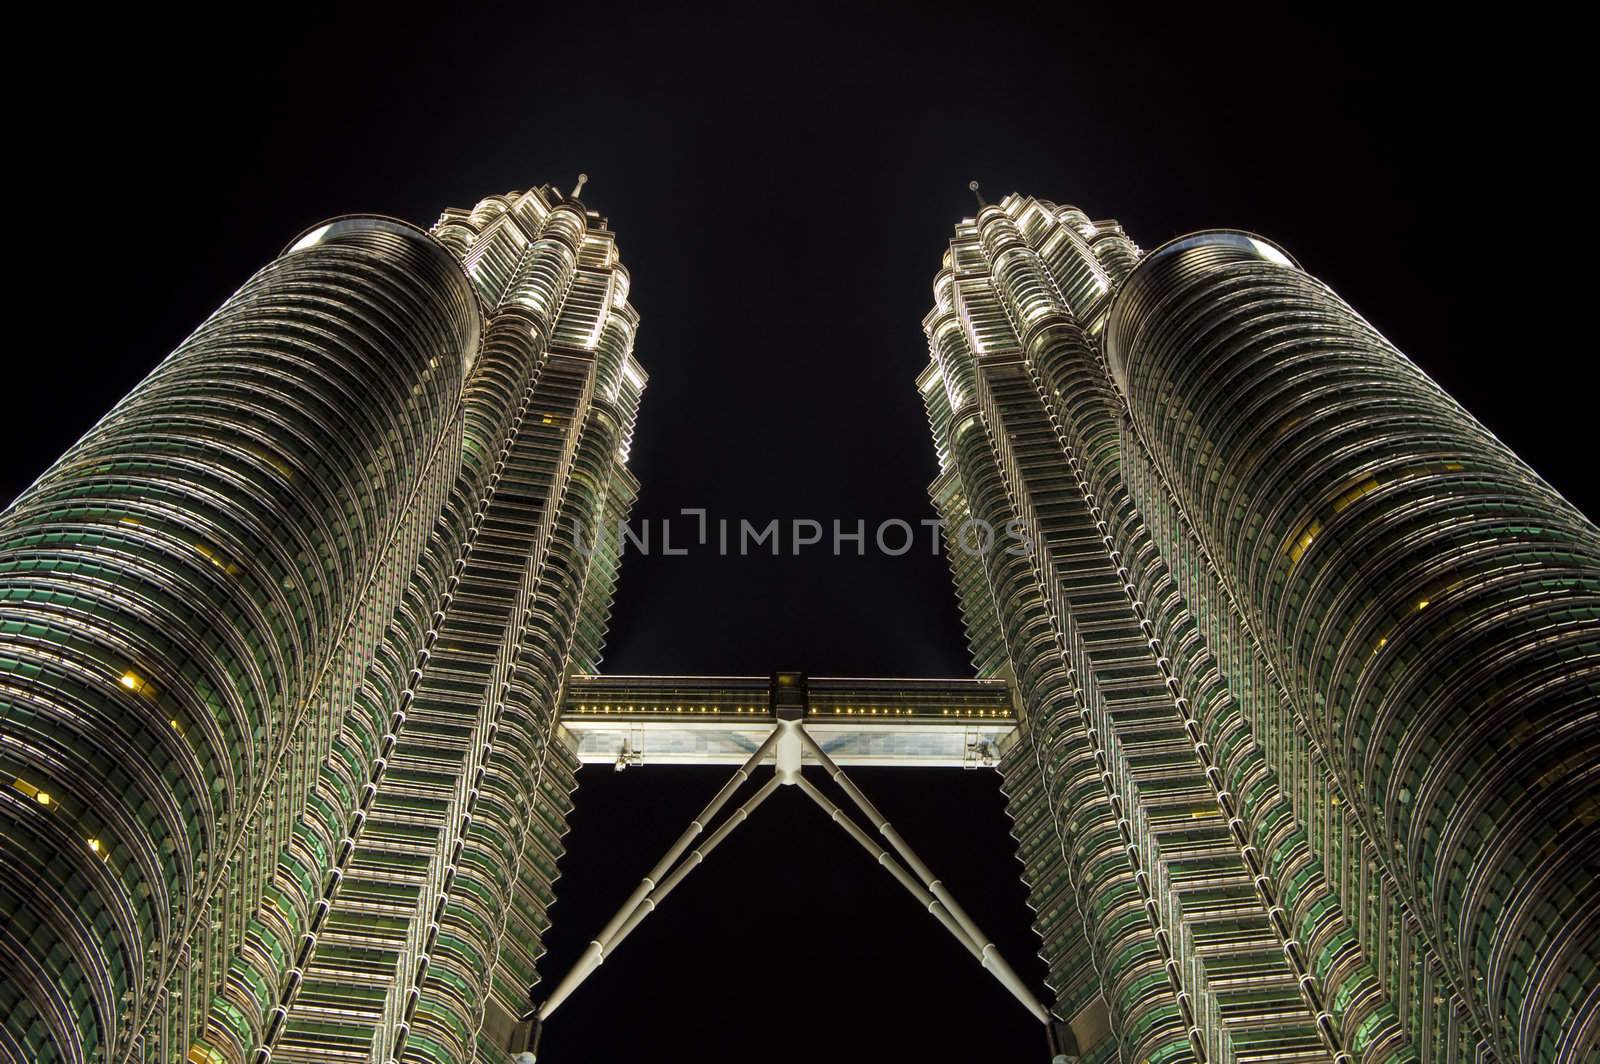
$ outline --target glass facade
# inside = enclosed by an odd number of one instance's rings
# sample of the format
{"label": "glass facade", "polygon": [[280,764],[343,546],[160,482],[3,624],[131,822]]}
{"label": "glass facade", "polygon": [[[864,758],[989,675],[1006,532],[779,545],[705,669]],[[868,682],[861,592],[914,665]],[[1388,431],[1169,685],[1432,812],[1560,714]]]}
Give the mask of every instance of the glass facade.
{"label": "glass facade", "polygon": [[1118,226],[1048,202],[1013,195],[957,226],[925,325],[932,359],[920,379],[942,471],[931,492],[942,517],[1024,529],[1028,556],[950,557],[978,674],[1015,679],[1022,721],[1001,765],[1059,1016],[1070,1022],[1084,1058],[1138,1060],[1587,1060],[1600,1036],[1600,905],[1596,905],[1597,590],[1600,534],[1329,291],[1269,243],[1241,233],[1197,234],[1143,256]]}
{"label": "glass facade", "polygon": [[540,953],[578,760],[555,726],[569,669],[598,660],[618,559],[583,543],[584,531],[625,514],[636,490],[625,456],[645,376],[631,354],[637,322],[611,232],[583,203],[544,187],[447,212],[430,233],[385,218],[344,218],[312,230],[248,283],[0,517],[0,773],[0,902],[14,918],[1,943],[0,1056],[39,1061],[507,1060]]}
{"label": "glass facade", "polygon": [[579,764],[745,764],[786,722],[804,726],[813,763],[999,769],[1052,991],[1057,1061],[1585,1062],[1600,1045],[1600,533],[1347,306],[1272,244],[1241,232],[1202,232],[1143,254],[1116,223],[1014,195],[956,226],[924,325],[931,359],[918,379],[940,466],[932,488],[976,677],[959,680],[811,677],[797,702],[791,674],[710,677],[597,675],[622,549],[617,529],[638,492],[626,458],[646,376],[632,354],[638,320],[607,222],[548,186],[445,212],[429,232],[380,216],[340,218],[309,231],[257,274],[0,516],[0,1014],[0,1059],[78,1063],[511,1062],[523,1045]]}
{"label": "glass facade", "polygon": [[[1236,601],[1301,733],[1314,779],[1307,784],[1308,828],[1324,842],[1347,836],[1369,866],[1367,898],[1361,898],[1346,861],[1329,862],[1335,889],[1355,901],[1384,977],[1416,1020],[1416,1037],[1442,1049],[1450,1040],[1479,1043],[1503,1060],[1582,1060],[1600,1037],[1600,916],[1594,885],[1600,875],[1600,800],[1593,755],[1600,726],[1600,532],[1331,292],[1257,237],[1222,232],[1199,234],[1153,252],[1130,280],[1107,334],[1110,364],[1129,401],[1129,437],[1145,442],[1151,495],[1165,495],[1194,556],[1213,559],[1218,593]],[[1422,993],[1431,965],[1438,991]]]}

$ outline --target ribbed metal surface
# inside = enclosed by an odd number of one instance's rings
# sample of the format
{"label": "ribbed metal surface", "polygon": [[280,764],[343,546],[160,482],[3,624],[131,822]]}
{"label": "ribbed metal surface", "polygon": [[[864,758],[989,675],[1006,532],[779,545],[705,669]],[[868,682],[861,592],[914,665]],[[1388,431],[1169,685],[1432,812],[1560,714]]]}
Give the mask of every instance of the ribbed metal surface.
{"label": "ribbed metal surface", "polygon": [[447,211],[434,233],[460,257],[490,315],[480,360],[466,384],[462,473],[433,540],[445,568],[417,574],[425,631],[398,630],[396,645],[418,647],[409,676],[376,690],[390,707],[386,731],[369,755],[365,776],[378,784],[358,795],[332,867],[332,885],[275,1007],[281,1016],[245,1037],[218,1038],[206,1059],[398,1061],[507,1060],[540,956],[578,763],[555,729],[564,683],[576,657],[597,657],[616,570],[616,554],[588,549],[598,518],[624,516],[636,488],[622,461],[645,377],[630,355],[637,318],[626,302],[626,277],[602,220],[545,189],[486,199],[470,212]]}
{"label": "ribbed metal surface", "polygon": [[[1162,487],[1219,579],[1208,595],[1235,604],[1281,687],[1310,764],[1328,773],[1321,821],[1331,801],[1365,848],[1357,889],[1376,899],[1392,884],[1401,913],[1392,932],[1382,931],[1390,984],[1410,982],[1408,1017],[1427,1054],[1454,1054],[1477,1037],[1502,1061],[1590,1060],[1600,1036],[1600,863],[1600,713],[1600,533],[1332,293],[1266,243],[1240,233],[1188,237],[1149,256],[1118,297],[1107,331],[1107,353]],[[1352,899],[1367,924],[1365,898]]]}
{"label": "ribbed metal surface", "polygon": [[366,607],[391,601],[419,545],[406,517],[443,450],[478,325],[476,302],[451,258],[420,230],[380,219],[355,219],[324,226],[261,271],[0,517],[0,774],[0,906],[9,916],[0,951],[7,975],[0,993],[0,1047],[26,1060],[112,1060],[132,1051],[181,1055],[224,956],[243,945],[243,915],[259,898],[347,686],[346,672],[370,657],[379,630]]}
{"label": "ribbed metal surface", "polygon": [[166,1062],[507,1061],[533,983],[579,761],[557,727],[566,676],[598,662],[619,561],[614,545],[591,550],[595,528],[625,517],[637,488],[624,463],[645,376],[631,354],[637,321],[611,233],[584,205],[544,189],[487,198],[470,212],[447,211],[432,235],[384,218],[341,219],[310,231],[251,282],[0,519],[0,692],[4,727],[0,901],[20,918],[0,935],[0,959],[24,977],[5,981],[0,1053],[21,1059]]}
{"label": "ribbed metal surface", "polygon": [[[1159,911],[1147,904],[1151,884],[1130,864],[1115,787],[1106,770],[1106,735],[1094,725],[1085,679],[1065,652],[1071,620],[1040,567],[1053,564],[1038,548],[1047,537],[1068,535],[1083,517],[1064,511],[1059,481],[1064,457],[1050,446],[1048,420],[1030,390],[1012,314],[1031,324],[1044,320],[1059,297],[1025,246],[985,247],[976,225],[961,225],[935,287],[936,307],[924,324],[945,398],[928,400],[937,439],[961,482],[959,505],[949,485],[940,489],[958,531],[969,516],[995,529],[1022,527],[1035,548],[1032,554],[950,550],[959,588],[973,584],[962,568],[977,555],[986,579],[988,600],[1024,710],[1018,741],[1006,758],[1007,786],[1056,1000],[1055,1010],[1069,1020],[1109,1005],[1117,1050],[1096,1043],[1079,1048],[1159,1061],[1185,1059],[1192,1052],[1191,1026],[1181,1007],[1182,975],[1162,954]],[[962,593],[970,635],[987,629],[983,598],[970,589]],[[1002,282],[1016,293],[1009,306],[997,288]],[[987,656],[983,645],[974,641],[974,658]],[[935,390],[925,374],[923,396]]]}
{"label": "ribbed metal surface", "polygon": [[[1118,289],[1135,271],[1139,253],[1117,225],[1042,201],[1010,196],[959,227],[935,286],[935,309],[923,323],[934,359],[919,380],[944,472],[933,491],[946,521],[1018,522],[1033,546],[1026,561],[989,556],[981,583],[950,553],[976,661],[986,660],[986,632],[999,630],[1026,717],[1002,766],[1060,1015],[1092,1030],[1089,1006],[1103,995],[1115,1044],[1125,1059],[1360,1060],[1463,1059],[1477,1053],[1466,1011],[1382,865],[1315,742],[1294,722],[1289,695],[1133,427],[1099,347]],[[1221,254],[1291,265],[1287,256],[1260,239],[1232,233]],[[1232,381],[1213,392],[1219,409],[1239,390]],[[1158,424],[1186,424],[1180,402]]]}

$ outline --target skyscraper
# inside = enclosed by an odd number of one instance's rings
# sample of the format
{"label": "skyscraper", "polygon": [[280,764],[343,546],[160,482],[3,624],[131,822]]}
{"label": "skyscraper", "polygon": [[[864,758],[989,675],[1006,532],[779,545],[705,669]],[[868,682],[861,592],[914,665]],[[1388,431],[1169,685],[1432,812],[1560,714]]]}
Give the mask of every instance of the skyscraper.
{"label": "skyscraper", "polygon": [[1010,196],[957,226],[924,325],[933,358],[919,379],[942,467],[931,493],[949,528],[1018,524],[1031,550],[951,557],[978,674],[1014,682],[1021,720],[1001,764],[1059,1017],[1070,1022],[1077,1051],[1087,1060],[1582,1061],[1600,1040],[1600,770],[1600,533],[1334,294],[1267,241],[1240,232],[1200,232],[1142,255],[1117,224],[1031,197]]}
{"label": "skyscraper", "polygon": [[[1118,224],[1015,195],[957,226],[924,325],[932,359],[919,378],[940,463],[932,490],[977,675],[958,679],[598,675],[606,624],[636,485],[625,464],[645,376],[631,352],[637,323],[612,233],[578,198],[547,187],[446,212],[429,232],[386,217],[343,217],[307,232],[238,292],[0,516],[0,913],[0,1058],[76,1062],[534,1064],[543,1023],[730,833],[785,787],[812,800],[1041,1025],[1053,1061],[1586,1062],[1600,1041],[1600,766],[1600,533],[1284,251],[1244,232],[1202,232],[1142,254]],[[738,766],[552,990],[537,972],[576,775],[580,764]],[[1043,1001],[846,772],[858,765],[999,769],[1048,971]]]}
{"label": "skyscraper", "polygon": [[503,1060],[534,975],[577,759],[555,729],[566,673],[593,669],[608,616],[616,556],[581,545],[578,529],[626,513],[636,487],[624,463],[645,375],[631,354],[637,320],[612,233],[580,200],[548,188],[487,198],[470,211],[447,211],[430,233],[384,217],[343,217],[306,233],[246,284],[0,517],[0,825],[0,967],[0,1056],[21,1061],[468,1061],[482,1044]]}

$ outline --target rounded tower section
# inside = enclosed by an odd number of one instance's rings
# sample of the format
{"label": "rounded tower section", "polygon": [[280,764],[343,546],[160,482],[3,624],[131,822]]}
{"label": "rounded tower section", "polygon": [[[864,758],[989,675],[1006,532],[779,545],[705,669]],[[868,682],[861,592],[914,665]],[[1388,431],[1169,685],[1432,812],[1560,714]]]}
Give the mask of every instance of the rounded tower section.
{"label": "rounded tower section", "polygon": [[[450,253],[417,228],[386,218],[354,216],[312,229],[248,282],[0,516],[0,908],[11,915],[0,948],[7,977],[0,992],[0,1045],[29,1060],[120,1060],[174,966],[233,951],[241,886],[250,876],[233,857],[298,729],[389,549],[419,478],[453,426],[465,368],[478,343],[479,311],[471,287]],[[197,933],[209,944],[187,951]]]}
{"label": "rounded tower section", "polygon": [[1147,256],[1117,294],[1106,332],[1106,355],[1141,435],[1286,684],[1306,732],[1324,751],[1339,783],[1449,969],[1450,980],[1501,1060],[1583,1060],[1600,1035],[1600,912],[1592,902],[1600,861],[1600,768],[1590,756],[1600,732],[1600,532],[1331,291],[1269,243],[1245,233],[1217,231],[1181,238]]}

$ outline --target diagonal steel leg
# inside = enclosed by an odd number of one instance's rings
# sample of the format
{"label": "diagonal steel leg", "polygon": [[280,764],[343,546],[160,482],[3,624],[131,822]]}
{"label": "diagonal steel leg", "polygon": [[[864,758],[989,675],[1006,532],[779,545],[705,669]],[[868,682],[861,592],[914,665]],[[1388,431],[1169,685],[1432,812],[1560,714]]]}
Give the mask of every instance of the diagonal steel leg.
{"label": "diagonal steel leg", "polygon": [[718,829],[709,836],[704,844],[690,851],[681,863],[653,890],[643,899],[612,937],[605,942],[606,953],[615,949],[665,898],[696,867],[741,823],[783,783],[775,776],[765,784],[748,800],[731,814]]}
{"label": "diagonal steel leg", "polygon": [[[1050,1014],[1000,954],[998,948],[978,927],[892,826],[805,729],[800,728],[800,736],[807,749],[851,799],[917,877],[928,895],[939,903],[940,909],[930,909],[945,923],[941,908],[960,930],[958,937],[973,950],[984,967],[1042,1023],[1051,1023]],[[871,851],[882,849],[863,841],[865,835],[854,823],[842,819],[836,807],[802,779],[801,786],[837,820]],[[885,864],[893,873],[900,866]],[[885,854],[878,859],[884,863]]]}
{"label": "diagonal steel leg", "polygon": [[941,903],[901,866],[889,852],[872,840],[870,836],[812,784],[802,776],[796,779],[796,786],[817,804],[899,882],[978,960],[982,962],[982,955],[978,947],[955,921]]}
{"label": "diagonal steel leg", "polygon": [[693,867],[779,785],[776,779],[765,786],[730,818],[701,848],[692,853],[693,862],[667,879],[662,880],[684,854],[694,840],[749,777],[750,773],[771,751],[779,736],[776,728],[697,816],[634,890],[627,900],[596,937],[538,1011],[540,1020],[548,1017],[603,961],[607,952],[623,939]]}

